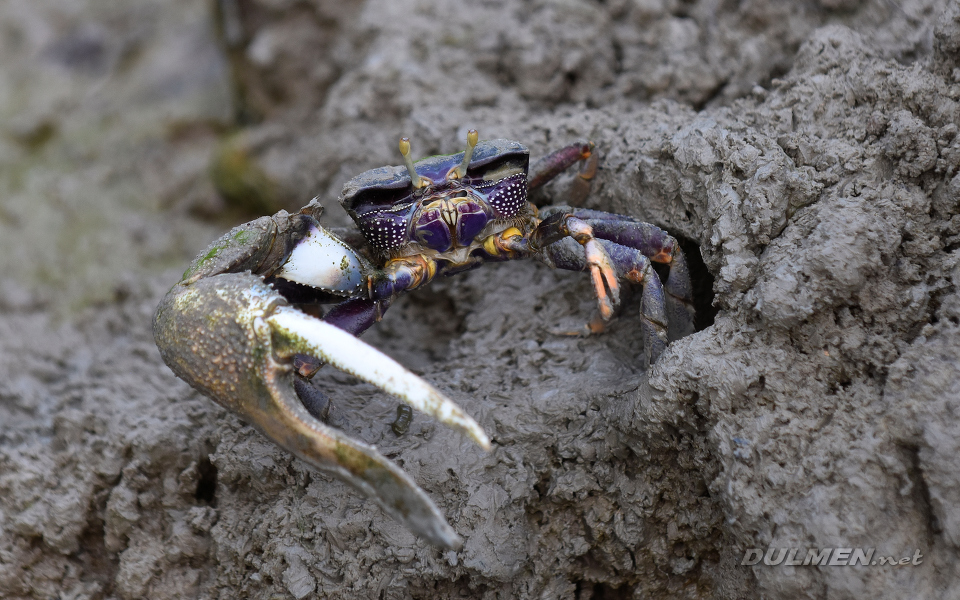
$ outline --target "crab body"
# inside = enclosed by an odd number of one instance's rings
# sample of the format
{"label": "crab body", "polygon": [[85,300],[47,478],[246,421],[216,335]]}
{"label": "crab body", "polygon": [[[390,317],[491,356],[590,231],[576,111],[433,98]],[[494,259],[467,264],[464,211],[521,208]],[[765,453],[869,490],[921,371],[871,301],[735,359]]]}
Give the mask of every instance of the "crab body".
{"label": "crab body", "polygon": [[517,217],[527,209],[527,175],[529,156],[527,149],[517,142],[498,140],[478,144],[472,154],[472,161],[463,177],[457,175],[465,154],[432,157],[416,163],[416,172],[426,184],[418,188],[412,186],[411,178],[403,167],[387,167],[366,172],[347,183],[341,198],[341,203],[373,248],[384,254],[401,255],[425,251],[460,256],[459,249],[469,249],[480,233],[490,233],[488,228],[492,223]]}
{"label": "crab body", "polygon": [[[603,321],[611,317],[619,301],[619,280],[624,279],[642,285],[641,324],[647,364],[653,363],[666,346],[668,321],[682,333],[693,329],[689,274],[676,240],[657,227],[624,216],[571,207],[550,207],[540,211],[528,201],[528,192],[578,162],[581,196],[597,168],[592,144],[580,142],[554,152],[531,167],[526,146],[510,140],[480,141],[471,129],[466,152],[411,161],[406,137],[399,144],[406,166],[371,169],[347,182],[339,200],[356,224],[362,238],[337,235],[318,224],[322,208],[316,199],[294,215],[284,211],[234,228],[201,253],[159,305],[153,326],[162,357],[175,373],[204,394],[248,420],[273,441],[313,465],[352,484],[420,536],[441,547],[458,548],[461,541],[426,494],[405,473],[370,446],[349,438],[323,421],[330,401],[308,381],[326,363],[370,382],[460,431],[488,450],[491,443],[480,426],[446,396],[356,337],[380,319],[396,297],[439,276],[453,274],[486,263],[532,257],[554,268],[590,272]],[[669,263],[671,272],[664,287],[649,261]],[[409,422],[410,412],[403,410],[393,428],[400,434]],[[583,332],[597,331],[600,321],[595,319]]]}

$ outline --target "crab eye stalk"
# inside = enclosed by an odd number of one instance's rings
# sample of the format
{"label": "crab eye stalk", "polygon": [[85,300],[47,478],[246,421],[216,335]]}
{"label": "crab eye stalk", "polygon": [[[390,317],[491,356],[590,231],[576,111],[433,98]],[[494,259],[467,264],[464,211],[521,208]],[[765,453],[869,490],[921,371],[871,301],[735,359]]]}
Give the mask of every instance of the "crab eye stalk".
{"label": "crab eye stalk", "polygon": [[404,137],[400,139],[399,146],[400,153],[403,155],[404,163],[410,176],[413,187],[417,189],[424,187],[426,184],[416,171],[412,160],[410,157],[410,143],[409,138]]}
{"label": "crab eye stalk", "polygon": [[477,129],[470,129],[467,134],[467,147],[464,154],[464,157],[460,165],[451,171],[448,177],[450,179],[462,179],[466,175],[472,156],[474,150],[478,142],[479,137]]}

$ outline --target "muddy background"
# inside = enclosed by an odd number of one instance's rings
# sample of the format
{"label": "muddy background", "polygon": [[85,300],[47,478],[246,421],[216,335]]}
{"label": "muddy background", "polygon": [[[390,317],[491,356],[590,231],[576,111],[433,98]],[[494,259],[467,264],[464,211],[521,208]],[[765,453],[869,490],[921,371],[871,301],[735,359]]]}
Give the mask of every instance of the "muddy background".
{"label": "muddy background", "polygon": [[[455,2],[448,0],[131,0],[5,0],[0,10],[0,598],[576,598],[949,598],[960,589],[960,65],[960,4],[941,0],[605,0]],[[484,137],[521,139],[536,157],[582,136],[596,141],[603,163],[587,206],[641,217],[680,236],[696,269],[699,332],[672,344],[652,370],[643,372],[636,293],[607,333],[582,340],[550,333],[582,325],[595,311],[588,277],[528,263],[496,265],[439,282],[398,302],[367,339],[434,383],[473,414],[496,441],[489,455],[421,415],[403,438],[390,432],[397,401],[332,370],[319,376],[336,402],[332,423],[379,448],[414,476],[465,540],[462,552],[441,552],[422,543],[347,486],[311,470],[172,376],[152,343],[151,320],[155,305],[199,250],[234,224],[321,196],[329,225],[348,224],[335,199],[343,182],[366,168],[398,163],[397,138],[410,135],[416,156],[459,151],[471,126]],[[745,548],[865,547],[890,556],[924,555],[923,565],[899,567],[738,567]],[[544,195],[561,201],[567,180],[560,179]]]}

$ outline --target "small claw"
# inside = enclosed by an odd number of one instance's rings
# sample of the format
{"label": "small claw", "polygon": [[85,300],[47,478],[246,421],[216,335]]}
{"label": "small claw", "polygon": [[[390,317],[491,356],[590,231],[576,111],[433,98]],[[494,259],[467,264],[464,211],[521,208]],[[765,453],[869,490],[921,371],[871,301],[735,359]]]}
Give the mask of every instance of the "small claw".
{"label": "small claw", "polygon": [[611,319],[620,300],[618,276],[612,262],[604,249],[596,239],[591,239],[583,245],[598,301],[601,317],[605,320]]}
{"label": "small claw", "polygon": [[409,405],[466,434],[485,450],[490,451],[490,440],[481,427],[457,405],[426,382],[408,371],[392,359],[350,334],[332,325],[306,315],[290,307],[279,307],[267,320],[274,332],[274,347],[283,358],[299,353],[315,356],[338,369],[370,383],[400,398]]}

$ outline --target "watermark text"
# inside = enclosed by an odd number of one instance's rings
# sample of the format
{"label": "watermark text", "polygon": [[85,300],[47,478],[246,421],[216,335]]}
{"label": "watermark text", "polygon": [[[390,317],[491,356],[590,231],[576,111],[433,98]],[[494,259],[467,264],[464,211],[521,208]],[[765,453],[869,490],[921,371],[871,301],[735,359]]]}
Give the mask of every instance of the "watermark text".
{"label": "watermark text", "polygon": [[890,566],[921,565],[924,557],[917,548],[912,556],[888,556],[877,554],[874,548],[770,548],[764,549],[752,548],[747,549],[740,564],[744,566],[762,565],[773,566]]}

